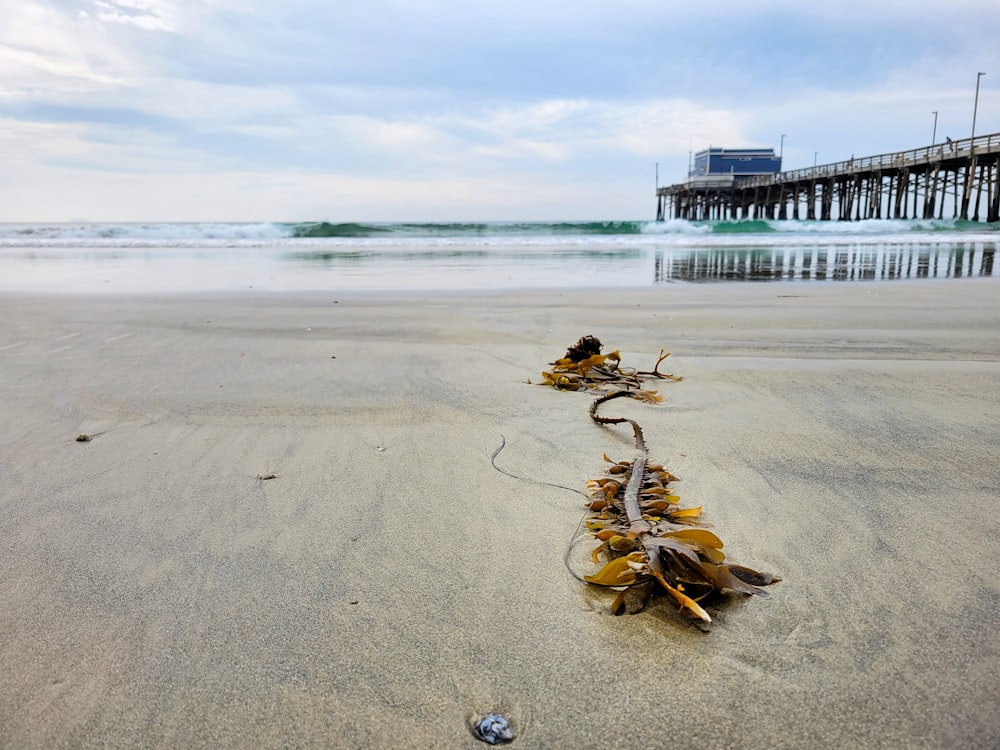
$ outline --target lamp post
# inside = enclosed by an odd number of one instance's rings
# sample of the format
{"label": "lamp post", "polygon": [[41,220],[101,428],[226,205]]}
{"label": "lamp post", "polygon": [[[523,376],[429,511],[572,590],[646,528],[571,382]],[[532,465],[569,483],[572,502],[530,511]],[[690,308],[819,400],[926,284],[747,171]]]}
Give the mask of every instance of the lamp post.
{"label": "lamp post", "polygon": [[657,192],[658,190],[658,161],[655,166],[656,172],[656,177],[655,181]]}
{"label": "lamp post", "polygon": [[[963,220],[969,220],[969,206],[973,185],[974,175],[976,167],[976,160],[974,143],[976,118],[978,107],[978,101],[980,82],[981,77],[986,74],[980,71],[977,75],[975,99],[972,126],[972,134],[970,140],[970,161],[966,169],[966,177],[964,191],[962,201],[960,218]],[[978,217],[974,216],[972,221],[977,221]]]}
{"label": "lamp post", "polygon": [[786,139],[786,134],[782,134],[780,138],[779,157],[779,158],[783,158],[783,144],[785,137]]}
{"label": "lamp post", "polygon": [[932,148],[936,143],[936,130],[938,118],[938,111],[933,111],[932,113],[934,116],[934,125],[932,137]]}
{"label": "lamp post", "polygon": [[[974,110],[972,124],[972,131],[971,140],[974,140],[976,119],[978,107],[978,101],[981,77],[986,74],[983,72],[978,72],[977,75],[975,99]],[[970,142],[970,148],[973,146]]]}
{"label": "lamp post", "polygon": [[814,169],[817,165],[817,161],[818,153],[817,151],[814,151]]}

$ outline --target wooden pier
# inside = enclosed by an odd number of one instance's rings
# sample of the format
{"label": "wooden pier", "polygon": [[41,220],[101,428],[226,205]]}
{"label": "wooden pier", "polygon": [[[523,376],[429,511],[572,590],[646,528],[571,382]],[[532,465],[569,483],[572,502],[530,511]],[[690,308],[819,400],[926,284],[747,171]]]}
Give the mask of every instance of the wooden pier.
{"label": "wooden pier", "polygon": [[673,218],[693,220],[786,219],[801,220],[928,219],[949,217],[962,220],[1000,222],[1000,132],[906,151],[861,158],[770,175],[738,176],[721,174],[693,177],[686,182],[657,189],[657,221]]}

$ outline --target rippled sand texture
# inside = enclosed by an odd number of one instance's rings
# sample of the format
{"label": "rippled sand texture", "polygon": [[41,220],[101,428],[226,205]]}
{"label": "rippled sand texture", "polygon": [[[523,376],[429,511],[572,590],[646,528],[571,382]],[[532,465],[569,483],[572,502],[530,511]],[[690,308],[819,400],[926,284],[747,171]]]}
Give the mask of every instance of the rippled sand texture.
{"label": "rippled sand texture", "polygon": [[[496,709],[510,718],[522,747],[721,747],[744,748],[995,747],[1000,741],[997,616],[1000,606],[997,499],[1000,474],[1000,297],[993,279],[886,283],[676,286],[638,291],[412,296],[0,297],[0,380],[4,388],[0,538],[0,747],[478,747],[468,720]],[[673,351],[668,367],[686,380],[663,386],[664,406],[612,403],[604,411],[641,420],[652,457],[682,477],[681,498],[704,507],[731,559],[782,577],[767,596],[712,604],[713,631],[702,633],[666,602],[639,615],[612,617],[606,592],[586,588],[563,569],[563,552],[583,512],[579,495],[501,475],[489,463],[503,433],[508,445],[497,461],[514,473],[580,489],[602,467],[601,454],[626,455],[631,433],[590,423],[587,397],[525,384],[583,333],[597,335],[637,367],[652,364],[661,346]]]}

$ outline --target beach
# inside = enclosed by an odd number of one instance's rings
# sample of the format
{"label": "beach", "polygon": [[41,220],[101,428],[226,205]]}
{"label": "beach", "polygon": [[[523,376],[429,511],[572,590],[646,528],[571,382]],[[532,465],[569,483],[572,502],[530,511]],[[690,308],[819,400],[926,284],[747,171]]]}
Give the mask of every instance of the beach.
{"label": "beach", "polygon": [[[469,721],[494,710],[509,717],[522,748],[988,748],[1000,745],[998,488],[1000,483],[1000,298],[993,277],[871,283],[673,284],[657,288],[406,292],[215,293],[147,295],[0,293],[0,380],[5,390],[0,543],[0,747],[212,747],[477,748]],[[662,368],[685,379],[658,384],[664,403],[611,402],[601,413],[639,420],[652,458],[679,476],[682,502],[703,507],[730,560],[781,577],[764,598],[730,595],[708,607],[714,623],[705,633],[665,598],[639,614],[611,616],[609,592],[580,584],[562,562],[583,513],[581,491],[610,458],[631,457],[631,432],[590,422],[588,395],[539,387],[540,372],[588,333],[622,353],[623,364],[648,370],[662,349],[673,352]]]}

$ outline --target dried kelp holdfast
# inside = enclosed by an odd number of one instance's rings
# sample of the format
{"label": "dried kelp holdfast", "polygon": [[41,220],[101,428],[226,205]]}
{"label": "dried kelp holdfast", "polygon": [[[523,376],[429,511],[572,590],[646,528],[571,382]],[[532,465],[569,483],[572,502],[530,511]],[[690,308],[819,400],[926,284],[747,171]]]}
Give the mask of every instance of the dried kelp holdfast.
{"label": "dried kelp holdfast", "polygon": [[603,417],[597,411],[603,403],[618,397],[637,397],[634,392],[619,391],[596,398],[590,408],[590,416],[597,423],[607,425],[628,423],[632,428],[638,455],[633,461],[614,462],[604,457],[612,465],[605,476],[591,481],[589,485],[593,499],[588,505],[590,516],[586,522],[588,532],[600,542],[591,555],[596,564],[604,557],[605,564],[596,574],[582,576],[587,583],[621,589],[612,606],[612,612],[620,612],[624,607],[626,593],[630,590],[638,594],[642,607],[653,595],[657,584],[685,610],[706,623],[712,619],[699,602],[713,592],[728,589],[748,594],[767,594],[761,587],[777,581],[775,577],[741,566],[724,563],[723,542],[714,533],[700,527],[701,507],[682,508],[670,485],[678,478],[661,466],[650,463],[642,429],[636,421],[622,417]]}
{"label": "dried kelp holdfast", "polygon": [[602,343],[594,336],[584,336],[574,345],[568,348],[565,356],[551,363],[552,370],[542,372],[543,379],[540,384],[554,387],[561,390],[586,391],[601,393],[626,390],[641,394],[644,399],[656,403],[663,400],[656,391],[644,390],[642,375],[662,380],[681,381],[680,377],[659,371],[660,364],[670,355],[662,350],[652,371],[643,371],[622,367],[620,350],[616,350],[608,354],[601,354]]}

